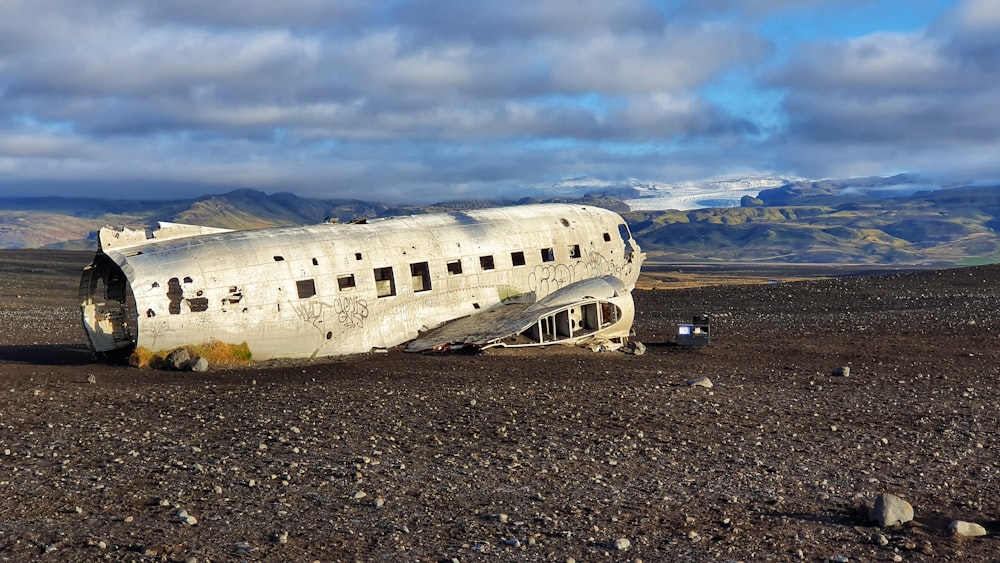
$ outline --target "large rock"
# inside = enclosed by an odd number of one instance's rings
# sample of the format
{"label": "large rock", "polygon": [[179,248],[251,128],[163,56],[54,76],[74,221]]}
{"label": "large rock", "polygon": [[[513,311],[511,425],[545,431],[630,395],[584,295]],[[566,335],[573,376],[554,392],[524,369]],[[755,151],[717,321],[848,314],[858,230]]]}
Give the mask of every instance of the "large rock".
{"label": "large rock", "polygon": [[186,348],[178,348],[169,353],[165,359],[165,362],[169,368],[176,370],[181,370],[186,369],[188,364],[190,361],[190,354]]}
{"label": "large rock", "polygon": [[896,526],[913,520],[914,513],[911,505],[897,496],[889,493],[882,493],[876,499],[873,507],[869,512],[869,519],[878,523],[880,527]]}
{"label": "large rock", "polygon": [[987,532],[982,525],[975,523],[958,520],[950,522],[949,528],[954,534],[967,537],[975,537],[987,535]]}

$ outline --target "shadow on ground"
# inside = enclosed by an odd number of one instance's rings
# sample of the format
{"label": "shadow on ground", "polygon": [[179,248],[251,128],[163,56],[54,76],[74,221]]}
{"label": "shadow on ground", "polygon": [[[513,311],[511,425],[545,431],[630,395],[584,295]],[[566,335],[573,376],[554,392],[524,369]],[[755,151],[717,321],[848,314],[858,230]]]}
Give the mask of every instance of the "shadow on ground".
{"label": "shadow on ground", "polygon": [[0,346],[0,362],[42,365],[80,365],[93,363],[95,360],[89,348],[83,345],[23,345],[21,346]]}

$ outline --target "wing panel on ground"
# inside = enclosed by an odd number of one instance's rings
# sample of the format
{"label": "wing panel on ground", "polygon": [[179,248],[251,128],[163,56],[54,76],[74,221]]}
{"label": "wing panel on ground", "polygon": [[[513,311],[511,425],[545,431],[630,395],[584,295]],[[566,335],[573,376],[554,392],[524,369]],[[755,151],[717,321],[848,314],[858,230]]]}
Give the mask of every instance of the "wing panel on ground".
{"label": "wing panel on ground", "polygon": [[506,303],[476,314],[449,322],[425,333],[407,345],[406,351],[442,351],[469,346],[480,349],[496,346],[537,346],[555,344],[578,344],[595,340],[620,342],[629,335],[634,315],[634,307],[631,295],[618,278],[608,277],[592,279],[569,285],[533,304]]}

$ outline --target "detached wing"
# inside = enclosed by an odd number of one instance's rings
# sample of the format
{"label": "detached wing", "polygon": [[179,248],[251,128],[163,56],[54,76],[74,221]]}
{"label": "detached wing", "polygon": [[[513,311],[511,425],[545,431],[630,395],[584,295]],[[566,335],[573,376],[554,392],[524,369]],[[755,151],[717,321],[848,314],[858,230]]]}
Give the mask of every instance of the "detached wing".
{"label": "detached wing", "polygon": [[611,275],[577,282],[564,287],[533,304],[505,303],[476,314],[451,321],[423,334],[407,345],[406,351],[441,351],[467,347],[482,349],[498,346],[538,346],[555,344],[578,345],[600,342],[619,343],[629,336],[634,316],[634,306],[631,294],[620,280]]}

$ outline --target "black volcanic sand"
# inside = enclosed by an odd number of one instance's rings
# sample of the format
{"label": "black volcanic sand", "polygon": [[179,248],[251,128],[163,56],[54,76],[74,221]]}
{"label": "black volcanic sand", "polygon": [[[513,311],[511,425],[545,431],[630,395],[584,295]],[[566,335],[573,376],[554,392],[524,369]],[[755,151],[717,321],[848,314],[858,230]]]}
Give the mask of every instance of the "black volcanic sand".
{"label": "black volcanic sand", "polygon": [[[568,349],[496,350],[473,356],[371,354],[303,362],[275,362],[199,374],[156,371],[92,362],[82,339],[76,300],[80,268],[89,261],[89,253],[3,251],[0,259],[0,560],[226,561],[230,560],[543,561],[724,561],[729,560],[1000,561],[1000,436],[998,408],[1000,269],[991,267],[776,284],[636,292],[637,338],[649,347],[645,356]],[[876,494],[892,492],[914,505],[915,522],[882,530],[865,518]],[[702,311],[715,316],[713,343],[704,349],[673,346],[677,324]],[[980,538],[953,538],[946,526],[955,519],[979,522],[990,534]],[[708,376],[715,387],[688,387],[688,378]],[[840,366],[851,367],[849,378],[830,375]]]}

